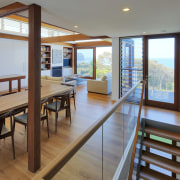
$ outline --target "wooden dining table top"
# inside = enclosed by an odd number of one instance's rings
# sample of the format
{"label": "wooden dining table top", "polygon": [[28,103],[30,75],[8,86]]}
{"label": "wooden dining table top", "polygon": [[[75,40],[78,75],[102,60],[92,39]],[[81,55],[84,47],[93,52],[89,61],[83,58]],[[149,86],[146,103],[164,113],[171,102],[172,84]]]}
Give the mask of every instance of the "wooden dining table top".
{"label": "wooden dining table top", "polygon": [[[23,91],[21,92],[20,92],[4,96],[0,97],[0,114],[2,114],[9,111],[10,110],[22,107],[28,105],[28,91]],[[41,89],[41,99],[48,98],[46,97],[50,97],[66,92],[70,91],[69,92],[74,88],[72,87],[63,85],[53,84],[47,84],[49,85],[42,86]]]}

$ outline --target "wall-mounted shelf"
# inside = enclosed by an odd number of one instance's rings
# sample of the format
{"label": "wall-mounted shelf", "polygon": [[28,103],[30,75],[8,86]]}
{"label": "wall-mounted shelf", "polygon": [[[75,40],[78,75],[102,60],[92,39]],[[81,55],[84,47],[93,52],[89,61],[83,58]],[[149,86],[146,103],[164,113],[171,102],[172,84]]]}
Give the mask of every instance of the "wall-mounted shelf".
{"label": "wall-mounted shelf", "polygon": [[51,46],[49,45],[41,45],[41,70],[50,70],[51,68]]}
{"label": "wall-mounted shelf", "polygon": [[69,47],[64,47],[63,50],[63,67],[68,68],[68,67],[72,67],[73,52],[73,48]]}

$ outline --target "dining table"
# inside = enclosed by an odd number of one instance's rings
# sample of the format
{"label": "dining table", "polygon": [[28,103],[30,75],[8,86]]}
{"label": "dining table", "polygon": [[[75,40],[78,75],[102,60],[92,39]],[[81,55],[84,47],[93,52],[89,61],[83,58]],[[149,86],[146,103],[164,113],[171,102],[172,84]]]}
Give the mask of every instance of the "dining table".
{"label": "dining table", "polygon": [[[28,90],[24,91],[23,91],[8,95],[0,97],[0,114],[2,114],[14,109],[20,108],[28,105]],[[45,99],[46,98],[55,96],[59,94],[64,94],[62,93],[68,92],[70,93],[73,89],[74,88],[69,86],[63,85],[53,84],[49,84],[41,87],[41,100]]]}

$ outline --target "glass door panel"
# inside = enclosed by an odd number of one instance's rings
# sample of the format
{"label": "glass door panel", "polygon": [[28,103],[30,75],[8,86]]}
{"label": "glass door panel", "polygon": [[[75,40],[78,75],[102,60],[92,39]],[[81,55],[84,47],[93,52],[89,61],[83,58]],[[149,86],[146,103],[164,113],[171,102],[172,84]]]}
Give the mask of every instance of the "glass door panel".
{"label": "glass door panel", "polygon": [[175,73],[174,69],[175,65],[175,38],[159,38],[157,39],[148,39],[148,91],[148,101],[153,101],[165,103],[169,103],[174,104],[175,94],[174,95],[175,83],[175,79],[174,75]]}
{"label": "glass door panel", "polygon": [[78,74],[84,77],[89,77],[93,78],[93,55],[94,57],[93,50],[94,52],[93,48],[88,48],[90,49],[77,49],[77,74]]}
{"label": "glass door panel", "polygon": [[101,79],[104,75],[108,75],[112,74],[112,47],[96,47],[96,79]]}

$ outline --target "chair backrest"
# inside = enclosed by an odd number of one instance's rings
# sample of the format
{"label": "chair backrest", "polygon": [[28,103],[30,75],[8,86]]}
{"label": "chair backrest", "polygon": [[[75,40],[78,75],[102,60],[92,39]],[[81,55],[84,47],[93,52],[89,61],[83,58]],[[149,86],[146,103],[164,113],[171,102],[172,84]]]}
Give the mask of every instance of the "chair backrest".
{"label": "chair backrest", "polygon": [[41,109],[44,103],[45,104],[46,104],[54,98],[52,97],[48,97],[42,100],[41,101]]}
{"label": "chair backrest", "polygon": [[54,97],[56,100],[56,107],[57,105],[57,101],[60,100],[61,101],[60,108],[61,109],[63,109],[69,106],[70,102],[69,101],[69,92],[65,92],[65,93],[57,95],[58,96],[54,96]]}
{"label": "chair backrest", "polygon": [[0,116],[0,135],[2,130],[2,129],[5,122],[5,118],[10,117],[10,121],[11,129],[12,131],[12,116],[11,116],[13,112],[13,110],[12,110],[8,111],[8,112],[1,115]]}

